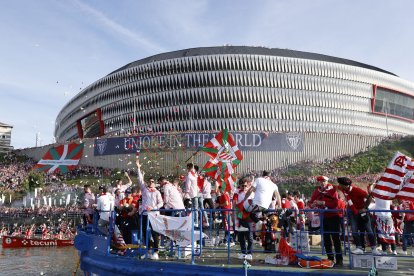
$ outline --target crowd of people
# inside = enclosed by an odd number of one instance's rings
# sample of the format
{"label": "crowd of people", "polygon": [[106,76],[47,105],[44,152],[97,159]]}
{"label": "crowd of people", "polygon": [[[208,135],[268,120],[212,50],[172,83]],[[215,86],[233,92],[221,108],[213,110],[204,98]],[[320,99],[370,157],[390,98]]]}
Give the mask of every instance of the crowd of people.
{"label": "crowd of people", "polygon": [[[232,246],[236,240],[240,245],[240,259],[253,259],[253,241],[259,237],[265,250],[274,250],[275,237],[268,238],[262,233],[282,229],[282,235],[288,239],[292,231],[305,230],[315,233],[323,233],[324,248],[328,258],[338,266],[343,265],[341,240],[346,239],[345,229],[349,228],[355,248],[353,254],[371,253],[375,255],[380,255],[386,253],[407,255],[409,245],[413,247],[414,217],[414,203],[407,201],[390,201],[371,197],[372,185],[365,189],[357,186],[352,182],[373,182],[380,174],[362,174],[352,179],[344,177],[336,178],[332,172],[316,177],[284,177],[282,170],[259,172],[255,171],[239,177],[237,185],[231,190],[222,188],[219,183],[200,172],[198,166],[191,163],[187,164],[187,173],[174,179],[146,177],[138,158],[136,161],[138,185],[134,186],[129,174],[125,172],[123,177],[127,179],[125,185],[120,177],[112,187],[100,186],[98,194],[94,194],[90,185],[84,185],[84,196],[81,206],[69,205],[65,207],[49,206],[26,208],[0,207],[0,215],[15,216],[47,216],[59,214],[78,214],[83,212],[84,224],[91,224],[98,212],[97,222],[102,234],[107,234],[111,211],[116,210],[116,224],[125,244],[132,243],[132,233],[139,232],[141,226],[147,225],[149,212],[157,212],[169,216],[185,216],[193,213],[194,227],[206,229],[213,226],[224,233],[220,244]],[[29,160],[21,161],[15,156],[9,156],[7,162],[0,165],[0,193],[9,190],[18,191],[22,181],[33,166],[33,162]],[[60,184],[46,186],[39,192],[39,196],[68,192],[79,193],[79,187],[63,184],[62,179],[74,178],[112,176],[112,170],[92,167],[80,167],[64,176],[56,175],[49,176],[48,181]],[[298,182],[305,183],[314,183],[316,187],[311,196],[307,199],[298,191],[279,191],[278,183]],[[148,256],[152,259],[158,259],[158,253],[160,234],[151,230],[152,238],[147,237],[147,227],[142,227],[142,240],[150,240]],[[275,215],[279,223],[275,226],[268,225]],[[369,210],[382,210],[382,212],[373,212]],[[194,213],[188,210],[202,210]],[[396,251],[401,244],[402,251]]]}
{"label": "crowd of people", "polygon": [[[11,194],[24,191],[23,182],[32,170],[36,162],[32,159],[22,156],[17,155],[12,152],[3,156],[0,163],[0,194]],[[45,174],[45,183],[51,184],[56,183],[60,185],[53,185],[49,188],[45,187],[43,192],[50,193],[54,193],[70,189],[72,188],[64,183],[68,180],[84,178],[94,178],[111,177],[113,170],[99,167],[85,166],[78,166],[74,169],[64,174],[58,172],[51,174]]]}
{"label": "crowd of people", "polygon": [[56,225],[43,223],[38,225],[34,223],[25,225],[25,224],[18,225],[16,224],[5,225],[4,222],[0,230],[0,238],[6,236],[19,237],[23,237],[27,239],[61,239],[59,240],[68,239],[72,239],[75,237],[76,233],[75,225],[70,221],[68,222],[65,220]]}
{"label": "crowd of people", "polygon": [[[414,223],[414,214],[406,213],[392,212],[393,209],[414,211],[413,203],[404,201],[393,204],[369,196],[371,190],[365,190],[355,186],[350,178],[338,178],[336,185],[329,183],[330,179],[325,176],[314,177],[316,187],[311,197],[307,199],[298,191],[279,191],[271,172],[264,171],[261,175],[248,175],[241,177],[233,190],[224,190],[214,181],[198,171],[198,166],[191,163],[187,165],[187,174],[168,182],[164,176],[156,179],[150,177],[146,178],[137,159],[138,179],[138,186],[133,186],[129,175],[125,172],[128,182],[124,185],[120,179],[113,188],[101,187],[97,197],[92,193],[89,185],[85,185],[84,215],[85,223],[92,223],[95,209],[100,213],[98,224],[103,233],[107,233],[110,217],[110,211],[116,210],[116,223],[126,243],[131,243],[131,232],[140,230],[140,224],[147,225],[148,213],[154,210],[168,216],[184,216],[189,214],[188,210],[202,210],[193,213],[194,227],[209,228],[212,222],[224,233],[222,245],[233,245],[236,239],[240,245],[241,251],[240,258],[252,259],[252,242],[266,229],[265,225],[272,215],[277,214],[279,222],[277,229],[282,228],[288,240],[290,232],[300,230],[318,231],[324,235],[324,247],[329,259],[339,266],[343,265],[341,241],[346,238],[344,225],[348,222],[355,247],[352,254],[359,254],[370,252],[375,255],[390,253],[397,254],[396,245],[402,244],[401,254],[407,254],[407,247],[413,244],[412,236]],[[150,258],[157,259],[160,236],[157,232],[151,230],[153,242],[149,246],[155,250],[149,254]],[[262,246],[269,249],[268,241],[262,237]],[[142,227],[144,241],[146,239],[146,227]],[[372,212],[368,210],[384,210],[384,212]],[[366,246],[365,234],[369,240]],[[275,244],[275,238],[269,242]]]}
{"label": "crowd of people", "polygon": [[46,206],[42,206],[41,208],[33,207],[35,208],[15,207],[6,207],[4,206],[0,207],[0,217],[4,218],[5,217],[16,217],[14,218],[23,217],[35,217],[37,216],[42,217],[46,217],[54,215],[60,215],[65,214],[69,216],[75,215],[82,214],[83,210],[79,206],[75,205],[71,205],[64,207],[54,206],[50,207]]}
{"label": "crowd of people", "polygon": [[0,192],[1,194],[14,192],[18,192],[23,190],[22,182],[25,179],[35,163],[32,159],[27,159],[21,160],[17,155],[13,154],[7,154],[4,158],[0,164]]}

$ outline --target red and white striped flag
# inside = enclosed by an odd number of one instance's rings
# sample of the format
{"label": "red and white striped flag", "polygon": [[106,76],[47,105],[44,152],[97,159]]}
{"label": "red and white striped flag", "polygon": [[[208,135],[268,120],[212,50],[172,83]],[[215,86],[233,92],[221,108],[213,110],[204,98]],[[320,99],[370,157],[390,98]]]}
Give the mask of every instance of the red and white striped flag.
{"label": "red and white striped flag", "polygon": [[397,152],[382,175],[379,181],[372,192],[372,194],[374,197],[386,200],[391,200],[395,198],[397,194],[400,190],[405,177],[407,173],[407,166],[412,167],[412,159],[399,152]]}
{"label": "red and white striped flag", "polygon": [[409,163],[408,161],[407,168],[408,172],[406,176],[407,176],[400,191],[397,193],[396,197],[402,199],[408,200],[410,201],[414,201],[414,159],[411,159]]}

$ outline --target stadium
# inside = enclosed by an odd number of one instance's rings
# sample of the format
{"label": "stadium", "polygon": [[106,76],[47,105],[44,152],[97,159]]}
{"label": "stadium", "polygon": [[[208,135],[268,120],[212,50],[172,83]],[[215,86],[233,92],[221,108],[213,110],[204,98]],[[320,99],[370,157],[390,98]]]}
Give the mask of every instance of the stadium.
{"label": "stadium", "polygon": [[[155,55],[127,64],[86,87],[63,107],[56,119],[55,136],[57,142],[62,143],[79,139],[86,142],[85,153],[90,158],[83,158],[80,164],[117,168],[127,168],[132,154],[150,155],[156,153],[158,169],[167,170],[182,162],[218,132],[225,128],[232,132],[245,157],[238,171],[271,169],[306,160],[322,161],[340,156],[354,154],[377,144],[386,137],[392,135],[414,135],[414,83],[400,78],[394,74],[376,67],[354,61],[325,55],[282,49],[273,49],[262,47],[225,46],[187,49]],[[207,160],[201,153],[193,157],[200,163]]]}

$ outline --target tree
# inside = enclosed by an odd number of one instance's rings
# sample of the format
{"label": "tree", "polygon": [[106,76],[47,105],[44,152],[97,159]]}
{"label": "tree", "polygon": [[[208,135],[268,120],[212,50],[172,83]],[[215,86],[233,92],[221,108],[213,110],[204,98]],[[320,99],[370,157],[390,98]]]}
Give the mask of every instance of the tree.
{"label": "tree", "polygon": [[23,182],[23,186],[26,192],[27,191],[32,191],[36,188],[39,188],[44,186],[45,182],[45,177],[44,173],[38,172],[31,172]]}

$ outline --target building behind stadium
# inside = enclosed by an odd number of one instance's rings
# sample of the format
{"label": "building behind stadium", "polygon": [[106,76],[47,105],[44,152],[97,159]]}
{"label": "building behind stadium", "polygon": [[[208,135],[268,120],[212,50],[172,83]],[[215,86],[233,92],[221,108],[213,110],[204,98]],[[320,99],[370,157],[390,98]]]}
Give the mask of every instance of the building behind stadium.
{"label": "building behind stadium", "polygon": [[11,145],[11,133],[13,126],[0,122],[0,153],[6,153],[12,150],[13,148]]}
{"label": "building behind stadium", "polygon": [[[143,160],[148,160],[148,168],[166,170],[179,167],[195,151],[216,133],[225,128],[232,132],[245,157],[238,171],[272,169],[307,160],[320,161],[363,151],[391,135],[414,135],[414,83],[400,78],[392,73],[363,63],[325,55],[282,49],[273,49],[258,47],[223,46],[187,49],[155,55],[127,64],[88,86],[66,104],[57,116],[54,136],[59,144],[74,140],[81,140],[86,143],[85,155],[80,164],[118,168],[132,167],[135,155],[140,154]],[[197,154],[194,161],[202,164],[207,158],[201,154]]]}

